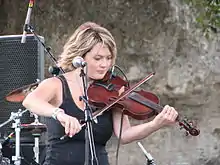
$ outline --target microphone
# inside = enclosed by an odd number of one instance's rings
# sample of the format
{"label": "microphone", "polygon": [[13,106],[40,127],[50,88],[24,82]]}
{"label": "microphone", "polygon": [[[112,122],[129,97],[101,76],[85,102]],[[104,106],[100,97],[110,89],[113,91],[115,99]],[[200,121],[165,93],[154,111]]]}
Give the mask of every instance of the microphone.
{"label": "microphone", "polygon": [[138,145],[141,149],[147,159],[148,163],[148,165],[156,165],[154,161],[154,158],[150,155],[152,154],[148,153],[140,142],[137,142]]}
{"label": "microphone", "polygon": [[82,68],[86,66],[87,64],[84,59],[80,56],[76,56],[74,59],[73,57],[72,64],[75,68],[77,68],[81,67]]}
{"label": "microphone", "polygon": [[31,14],[34,3],[34,0],[30,0],[29,2],[28,9],[25,22],[23,29],[23,33],[21,41],[21,43],[25,43],[26,41],[26,35],[29,27],[27,26],[29,26]]}

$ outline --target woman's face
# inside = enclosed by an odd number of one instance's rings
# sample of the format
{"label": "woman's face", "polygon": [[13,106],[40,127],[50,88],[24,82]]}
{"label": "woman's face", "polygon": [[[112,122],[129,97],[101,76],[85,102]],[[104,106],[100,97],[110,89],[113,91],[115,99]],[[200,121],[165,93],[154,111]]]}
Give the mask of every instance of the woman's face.
{"label": "woman's face", "polygon": [[87,53],[84,59],[87,63],[88,71],[88,77],[92,79],[97,80],[102,79],[110,68],[111,68],[112,64],[113,57],[107,46],[101,43],[98,43],[92,48],[90,52]]}

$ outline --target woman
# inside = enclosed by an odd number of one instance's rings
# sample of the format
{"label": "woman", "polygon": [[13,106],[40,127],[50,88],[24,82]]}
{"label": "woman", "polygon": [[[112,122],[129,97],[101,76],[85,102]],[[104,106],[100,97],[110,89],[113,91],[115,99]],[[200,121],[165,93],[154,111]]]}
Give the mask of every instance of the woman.
{"label": "woman", "polygon": [[[87,74],[89,83],[91,83],[95,80],[99,80],[103,78],[111,67],[114,65],[117,53],[115,40],[108,30],[95,23],[87,22],[79,27],[73,34],[64,46],[63,52],[60,57],[58,64],[65,72],[65,74],[55,77],[49,78],[41,82],[37,88],[27,96],[23,102],[23,104],[26,108],[39,115],[49,117],[51,121],[48,124],[48,140],[49,144],[45,164],[50,165],[58,165],[62,164],[69,165],[83,165],[85,161],[84,148],[85,150],[85,130],[81,126],[79,120],[84,118],[84,102],[78,98],[83,95],[83,84],[80,75],[80,69],[74,68],[72,64],[73,57],[79,56],[83,57],[87,64],[88,73]],[[128,116],[124,115],[121,136],[121,143],[124,144],[132,142],[146,137],[152,133],[163,127],[174,123],[178,114],[174,108],[166,105],[162,111],[150,122],[134,126],[131,126],[129,122]],[[97,157],[100,165],[108,165],[108,157],[105,148],[106,143],[110,138],[113,132],[118,138],[120,133],[121,113],[120,111],[108,111],[98,117],[98,123],[93,125],[93,131]],[[65,134],[69,136],[68,140],[60,140],[60,137]]]}

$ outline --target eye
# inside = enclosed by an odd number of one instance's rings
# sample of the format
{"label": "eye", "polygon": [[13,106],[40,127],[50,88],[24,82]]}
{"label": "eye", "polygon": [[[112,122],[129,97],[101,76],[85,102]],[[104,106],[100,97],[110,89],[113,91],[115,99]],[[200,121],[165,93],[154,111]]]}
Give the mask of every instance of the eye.
{"label": "eye", "polygon": [[106,59],[111,60],[113,59],[113,56],[110,56]]}
{"label": "eye", "polygon": [[93,58],[97,61],[102,60],[100,59],[102,58],[98,57]]}

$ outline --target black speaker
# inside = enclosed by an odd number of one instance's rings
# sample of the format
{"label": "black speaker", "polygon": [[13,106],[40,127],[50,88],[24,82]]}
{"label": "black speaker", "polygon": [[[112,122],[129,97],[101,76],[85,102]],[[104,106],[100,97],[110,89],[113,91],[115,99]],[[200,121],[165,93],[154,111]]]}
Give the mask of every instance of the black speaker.
{"label": "black speaker", "polygon": [[[0,96],[0,123],[7,121],[10,117],[12,112],[16,112],[20,109],[25,110],[21,102],[17,103],[13,102],[10,102],[5,99],[5,96],[12,91],[16,89],[36,82],[37,79],[42,80],[44,79],[44,48],[37,38],[33,35],[27,35],[26,39],[26,43],[21,43],[21,39],[22,35],[7,35],[5,36],[0,36]],[[0,138],[12,132],[11,126],[12,122],[0,128]],[[30,123],[34,121],[34,117],[30,115],[29,111],[22,115],[21,119],[21,123],[25,123],[26,124]],[[44,38],[41,36],[39,36],[40,41],[44,43]],[[21,140],[24,139],[21,131]]]}

